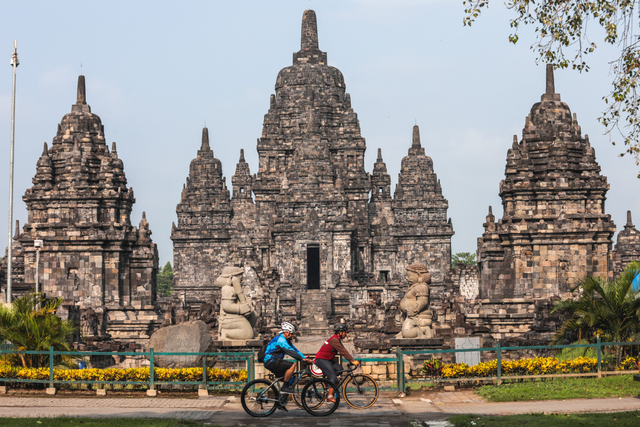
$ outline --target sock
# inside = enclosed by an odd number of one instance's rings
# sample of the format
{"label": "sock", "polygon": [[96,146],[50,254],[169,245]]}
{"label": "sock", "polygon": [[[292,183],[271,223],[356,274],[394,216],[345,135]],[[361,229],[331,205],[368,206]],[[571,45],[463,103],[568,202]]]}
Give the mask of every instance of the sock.
{"label": "sock", "polygon": [[295,374],[286,384],[290,387],[291,387],[296,379],[297,376]]}

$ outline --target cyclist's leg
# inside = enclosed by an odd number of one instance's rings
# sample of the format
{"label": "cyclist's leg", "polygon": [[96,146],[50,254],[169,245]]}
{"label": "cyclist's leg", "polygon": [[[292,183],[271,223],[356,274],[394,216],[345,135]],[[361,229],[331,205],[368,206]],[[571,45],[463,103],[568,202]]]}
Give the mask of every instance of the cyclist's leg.
{"label": "cyclist's leg", "polygon": [[[322,371],[323,373],[332,384],[336,385],[337,377],[335,371],[334,364],[332,360],[320,359],[316,358],[315,363]],[[333,401],[334,397],[333,395],[334,391],[332,387],[328,389],[328,394],[327,398],[329,401]]]}
{"label": "cyclist's leg", "polygon": [[290,362],[287,363],[291,363],[291,365],[286,371],[284,375],[284,382],[290,385],[291,380],[295,371],[296,366],[294,363]]}
{"label": "cyclist's leg", "polygon": [[293,374],[295,371],[295,366],[292,362],[281,359],[275,359],[268,367],[276,376],[278,378],[283,378],[284,384],[280,391],[283,393],[294,393],[290,386],[289,382],[291,382]]}

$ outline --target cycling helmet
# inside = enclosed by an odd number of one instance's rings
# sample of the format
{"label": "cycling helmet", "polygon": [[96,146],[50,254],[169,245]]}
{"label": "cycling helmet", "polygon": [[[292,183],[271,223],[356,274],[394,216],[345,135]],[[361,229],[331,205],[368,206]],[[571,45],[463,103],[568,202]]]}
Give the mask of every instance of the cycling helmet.
{"label": "cycling helmet", "polygon": [[342,331],[346,332],[348,331],[348,327],[346,323],[339,323],[335,325],[334,326],[334,332],[337,333]]}
{"label": "cycling helmet", "polygon": [[294,325],[286,321],[282,323],[281,328],[282,331],[285,332],[295,333],[296,328],[295,327]]}

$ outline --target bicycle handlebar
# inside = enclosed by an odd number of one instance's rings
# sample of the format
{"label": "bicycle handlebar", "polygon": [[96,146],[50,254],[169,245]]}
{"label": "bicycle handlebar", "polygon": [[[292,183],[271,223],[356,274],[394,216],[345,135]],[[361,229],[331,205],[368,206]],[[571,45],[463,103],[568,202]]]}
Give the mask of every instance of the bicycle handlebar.
{"label": "bicycle handlebar", "polygon": [[346,364],[351,368],[348,369],[346,369],[342,372],[347,371],[352,372],[356,370],[360,365],[356,365],[349,362],[349,363]]}

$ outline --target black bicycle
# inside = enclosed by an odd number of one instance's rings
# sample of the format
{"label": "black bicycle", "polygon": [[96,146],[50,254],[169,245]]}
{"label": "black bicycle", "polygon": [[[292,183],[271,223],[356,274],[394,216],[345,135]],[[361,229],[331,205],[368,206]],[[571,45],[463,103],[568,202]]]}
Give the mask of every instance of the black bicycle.
{"label": "black bicycle", "polygon": [[[326,378],[314,378],[306,385],[302,388],[302,402],[306,411],[315,416],[326,416],[331,414],[338,408],[341,396],[340,389],[344,398],[348,405],[356,409],[366,409],[370,407],[377,401],[379,394],[379,389],[376,381],[370,376],[366,374],[352,374],[358,366],[348,363],[349,368],[335,373],[341,377],[335,385]],[[328,389],[334,389],[334,394],[335,402],[331,402],[327,400],[320,402],[321,394],[316,391],[328,391]],[[309,391],[313,394],[314,400],[306,400],[305,397]]]}
{"label": "black bicycle", "polygon": [[297,392],[293,394],[283,393],[280,392],[282,377],[270,381],[265,379],[256,379],[248,383],[243,389],[241,395],[241,402],[244,410],[250,415],[254,417],[266,417],[270,415],[278,409],[287,411],[286,406],[291,395],[295,403],[298,407],[310,411],[306,408],[318,409],[324,405],[329,403],[326,399],[328,391],[323,384],[309,387],[312,381],[312,376],[308,367],[295,372],[296,379],[291,387]]}

